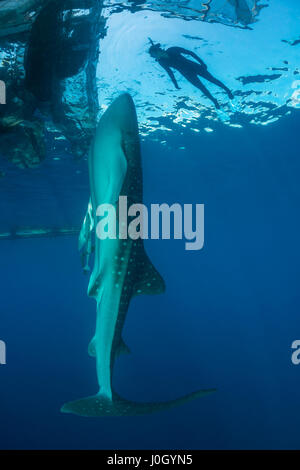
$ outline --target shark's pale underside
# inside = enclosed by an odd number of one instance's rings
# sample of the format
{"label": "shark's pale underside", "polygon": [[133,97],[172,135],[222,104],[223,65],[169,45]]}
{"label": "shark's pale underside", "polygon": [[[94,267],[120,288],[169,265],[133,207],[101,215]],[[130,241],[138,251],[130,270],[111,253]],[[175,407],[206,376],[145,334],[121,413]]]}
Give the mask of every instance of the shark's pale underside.
{"label": "shark's pale underside", "polygon": [[136,295],[145,294],[159,294],[164,292],[165,286],[163,279],[151,262],[145,252],[142,239],[99,239],[95,234],[96,208],[101,204],[113,204],[117,208],[118,196],[128,196],[128,205],[142,203],[142,170],[137,118],[134,103],[129,94],[123,94],[116,99],[101,117],[93,144],[89,156],[89,170],[91,198],[79,238],[79,248],[83,253],[84,263],[88,263],[88,258],[94,244],[94,264],[88,287],[88,295],[96,299],[97,307],[96,332],[89,346],[89,354],[96,357],[96,363],[99,388],[98,394],[67,403],[62,407],[62,411],[84,416],[135,415],[161,410],[210,393],[214,390],[201,390],[171,401],[158,403],[142,403],[125,400],[112,391],[112,373],[116,357],[121,353],[129,351],[122,338],[122,330],[131,298]]}

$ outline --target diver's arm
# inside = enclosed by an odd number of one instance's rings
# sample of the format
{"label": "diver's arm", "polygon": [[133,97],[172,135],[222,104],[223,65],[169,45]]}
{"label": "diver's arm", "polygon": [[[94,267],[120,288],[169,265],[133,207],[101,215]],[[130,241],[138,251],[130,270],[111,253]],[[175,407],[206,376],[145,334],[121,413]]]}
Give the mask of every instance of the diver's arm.
{"label": "diver's arm", "polygon": [[163,65],[162,66],[168,74],[172,81],[176,89],[180,89],[180,87],[179,87],[174,74],[172,70],[168,67]]}
{"label": "diver's arm", "polygon": [[180,53],[188,55],[192,57],[199,62],[199,64],[207,68],[207,67],[203,60],[196,54],[192,51],[190,51],[186,49],[180,47],[176,47],[176,50]]}

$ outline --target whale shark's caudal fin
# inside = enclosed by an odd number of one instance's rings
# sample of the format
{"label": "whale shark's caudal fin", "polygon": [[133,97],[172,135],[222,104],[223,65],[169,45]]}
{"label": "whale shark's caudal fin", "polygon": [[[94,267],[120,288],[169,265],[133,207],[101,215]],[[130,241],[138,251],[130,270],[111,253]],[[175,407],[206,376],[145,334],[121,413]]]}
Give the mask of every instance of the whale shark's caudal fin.
{"label": "whale shark's caudal fin", "polygon": [[198,390],[197,391],[171,401],[163,402],[144,403],[128,401],[113,393],[113,399],[110,400],[100,394],[88,397],[67,403],[60,410],[65,413],[71,413],[86,417],[120,416],[130,416],[153,413],[153,412],[162,411],[173,407],[207,395],[213,393],[216,389]]}

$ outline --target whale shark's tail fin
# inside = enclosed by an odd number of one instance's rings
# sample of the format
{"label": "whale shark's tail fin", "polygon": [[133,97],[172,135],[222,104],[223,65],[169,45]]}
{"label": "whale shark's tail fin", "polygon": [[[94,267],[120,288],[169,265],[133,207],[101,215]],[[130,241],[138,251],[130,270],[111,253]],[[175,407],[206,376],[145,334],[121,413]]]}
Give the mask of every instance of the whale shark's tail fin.
{"label": "whale shark's tail fin", "polygon": [[62,412],[67,413],[71,413],[82,416],[87,417],[118,416],[129,416],[147,414],[171,408],[176,406],[207,395],[213,393],[217,389],[208,389],[206,390],[200,390],[170,401],[164,402],[143,403],[128,401],[122,398],[115,393],[113,395],[113,400],[110,400],[106,397],[100,394],[88,397],[67,403],[61,409]]}

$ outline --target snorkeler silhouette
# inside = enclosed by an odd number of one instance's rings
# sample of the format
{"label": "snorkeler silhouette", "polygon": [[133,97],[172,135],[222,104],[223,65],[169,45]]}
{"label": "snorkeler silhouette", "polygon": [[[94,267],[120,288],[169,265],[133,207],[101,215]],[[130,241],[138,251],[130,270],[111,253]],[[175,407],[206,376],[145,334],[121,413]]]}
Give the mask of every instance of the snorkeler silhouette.
{"label": "snorkeler silhouette", "polygon": [[[218,101],[214,98],[207,88],[203,85],[199,78],[199,76],[218,86],[224,90],[230,99],[233,99],[233,94],[223,83],[214,77],[208,72],[206,64],[193,52],[180,47],[171,47],[165,50],[161,46],[160,44],[154,44],[152,40],[149,38],[151,45],[148,52],[166,71],[177,89],[180,89],[173,72],[171,69],[172,68],[178,71],[193,85],[202,91],[205,96],[213,102],[216,108],[220,108]],[[198,63],[192,60],[187,59],[184,55],[188,55],[195,59]]]}

